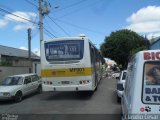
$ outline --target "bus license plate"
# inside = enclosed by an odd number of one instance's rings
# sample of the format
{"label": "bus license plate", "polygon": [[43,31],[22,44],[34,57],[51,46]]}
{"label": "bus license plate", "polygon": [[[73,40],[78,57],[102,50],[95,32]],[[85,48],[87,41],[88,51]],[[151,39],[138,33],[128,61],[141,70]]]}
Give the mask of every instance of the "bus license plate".
{"label": "bus license plate", "polygon": [[60,83],[65,84],[69,84],[71,82],[67,81],[63,81]]}

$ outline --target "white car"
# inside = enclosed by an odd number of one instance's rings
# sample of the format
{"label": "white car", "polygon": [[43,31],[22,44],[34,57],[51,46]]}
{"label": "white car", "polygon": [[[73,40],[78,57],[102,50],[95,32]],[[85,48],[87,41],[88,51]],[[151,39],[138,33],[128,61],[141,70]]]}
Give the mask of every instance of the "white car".
{"label": "white car", "polygon": [[118,71],[114,73],[114,76],[116,79],[120,77],[120,71],[119,73]]}
{"label": "white car", "polygon": [[123,70],[123,72],[122,70],[119,77],[117,77],[117,91],[116,89],[117,95],[117,102],[120,102],[121,100],[122,95],[124,90],[125,82],[127,70]]}
{"label": "white car", "polygon": [[31,93],[38,91],[40,93],[42,90],[42,84],[41,80],[38,76],[37,74],[32,73],[30,74],[25,74],[10,76],[3,80],[1,84],[0,85],[0,100],[14,99],[17,103],[18,102],[22,101],[22,97],[23,97]]}

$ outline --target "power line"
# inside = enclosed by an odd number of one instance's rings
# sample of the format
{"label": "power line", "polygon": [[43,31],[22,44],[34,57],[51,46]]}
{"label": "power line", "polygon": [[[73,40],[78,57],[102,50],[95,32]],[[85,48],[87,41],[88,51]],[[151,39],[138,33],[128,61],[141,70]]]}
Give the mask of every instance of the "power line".
{"label": "power line", "polygon": [[79,1],[70,5],[67,6],[56,11],[57,12],[62,10],[67,9],[74,6],[79,5],[81,3],[86,1],[87,0],[82,0],[80,1]]}
{"label": "power line", "polygon": [[[1,8],[0,7],[0,11],[10,14],[14,16],[25,20],[34,24],[39,25],[38,23],[32,21],[22,17],[14,14],[8,11]],[[42,28],[51,35],[55,37],[57,37],[53,34],[48,30],[44,27]],[[16,20],[16,19],[11,18],[7,16],[9,18],[13,20],[15,20],[19,22],[24,23],[24,22]],[[5,16],[4,14],[3,16]],[[2,15],[2,14],[1,13],[1,15]]]}
{"label": "power line", "polygon": [[48,15],[47,17],[56,25],[67,35],[70,36],[63,28],[59,25]]}
{"label": "power line", "polygon": [[49,32],[44,31],[45,34],[51,38],[54,39],[50,34],[47,33]]}
{"label": "power line", "polygon": [[104,34],[102,35],[106,34],[104,33],[90,29],[76,25],[73,24],[68,22],[57,19],[54,19],[60,22],[71,26],[79,29],[85,30],[99,34]]}
{"label": "power line", "polygon": [[[14,16],[22,19],[27,21],[31,23],[33,23],[34,26],[34,24],[38,25],[40,24],[28,19],[15,14],[14,14],[11,12],[0,7],[0,11],[4,12],[5,13],[10,14]],[[44,30],[51,35],[55,37],[57,37],[53,34],[48,30],[44,27],[43,28]],[[10,18],[14,20],[16,19]],[[21,22],[23,23],[22,20]],[[17,19],[16,21],[18,21]],[[35,20],[36,22],[36,19]],[[19,20],[19,22],[20,22],[20,21]]]}
{"label": "power line", "polygon": [[38,7],[38,6],[32,2],[28,0],[25,0],[26,2],[36,7],[37,9]]}
{"label": "power line", "polygon": [[37,20],[38,16],[37,13],[33,24],[31,28],[33,28],[33,27],[35,24]]}
{"label": "power line", "polygon": [[49,31],[44,27],[42,28],[48,33],[56,38],[56,36]]}
{"label": "power line", "polygon": [[14,10],[4,5],[0,4],[1,7],[4,8],[8,9],[8,10],[12,11]]}
{"label": "power line", "polygon": [[39,24],[34,22],[33,21],[26,18],[20,16],[12,13],[13,12],[9,12],[9,11],[2,8],[0,8],[0,11],[10,14],[14,16],[22,19],[35,24]]}
{"label": "power line", "polygon": [[48,25],[45,27],[50,28],[51,31],[55,32],[55,30],[53,30],[53,29],[49,23],[49,21],[48,23],[44,17],[45,23],[46,24]]}
{"label": "power line", "polygon": [[23,21],[19,21],[8,16],[5,16],[5,14],[0,13],[1,16],[6,17],[12,20],[16,21],[20,23],[25,23]]}
{"label": "power line", "polygon": [[78,11],[83,10],[87,8],[89,7],[87,6],[91,6],[97,3],[98,2],[100,1],[98,0],[96,1],[95,1],[92,3],[81,7],[77,9],[63,15],[59,17],[58,16],[58,20],[60,18],[62,18],[71,14],[72,13],[74,13]]}

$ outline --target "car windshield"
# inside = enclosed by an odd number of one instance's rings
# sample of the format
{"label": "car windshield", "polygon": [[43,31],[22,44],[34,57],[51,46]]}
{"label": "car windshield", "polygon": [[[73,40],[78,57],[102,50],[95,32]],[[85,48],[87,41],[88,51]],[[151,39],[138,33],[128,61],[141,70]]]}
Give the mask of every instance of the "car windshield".
{"label": "car windshield", "polygon": [[3,81],[2,82],[1,86],[2,84],[2,86],[15,85],[21,85],[23,82],[23,77],[8,77]]}

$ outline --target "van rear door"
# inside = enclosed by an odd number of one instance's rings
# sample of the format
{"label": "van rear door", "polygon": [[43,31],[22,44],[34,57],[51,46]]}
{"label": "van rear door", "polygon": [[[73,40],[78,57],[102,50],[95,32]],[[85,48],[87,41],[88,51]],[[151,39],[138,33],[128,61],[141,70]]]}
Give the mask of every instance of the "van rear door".
{"label": "van rear door", "polygon": [[159,113],[160,108],[157,106],[160,105],[160,61],[146,61],[144,64],[143,80],[142,91],[142,99],[141,99],[143,104],[148,106],[150,109],[149,113],[150,112],[155,113]]}

